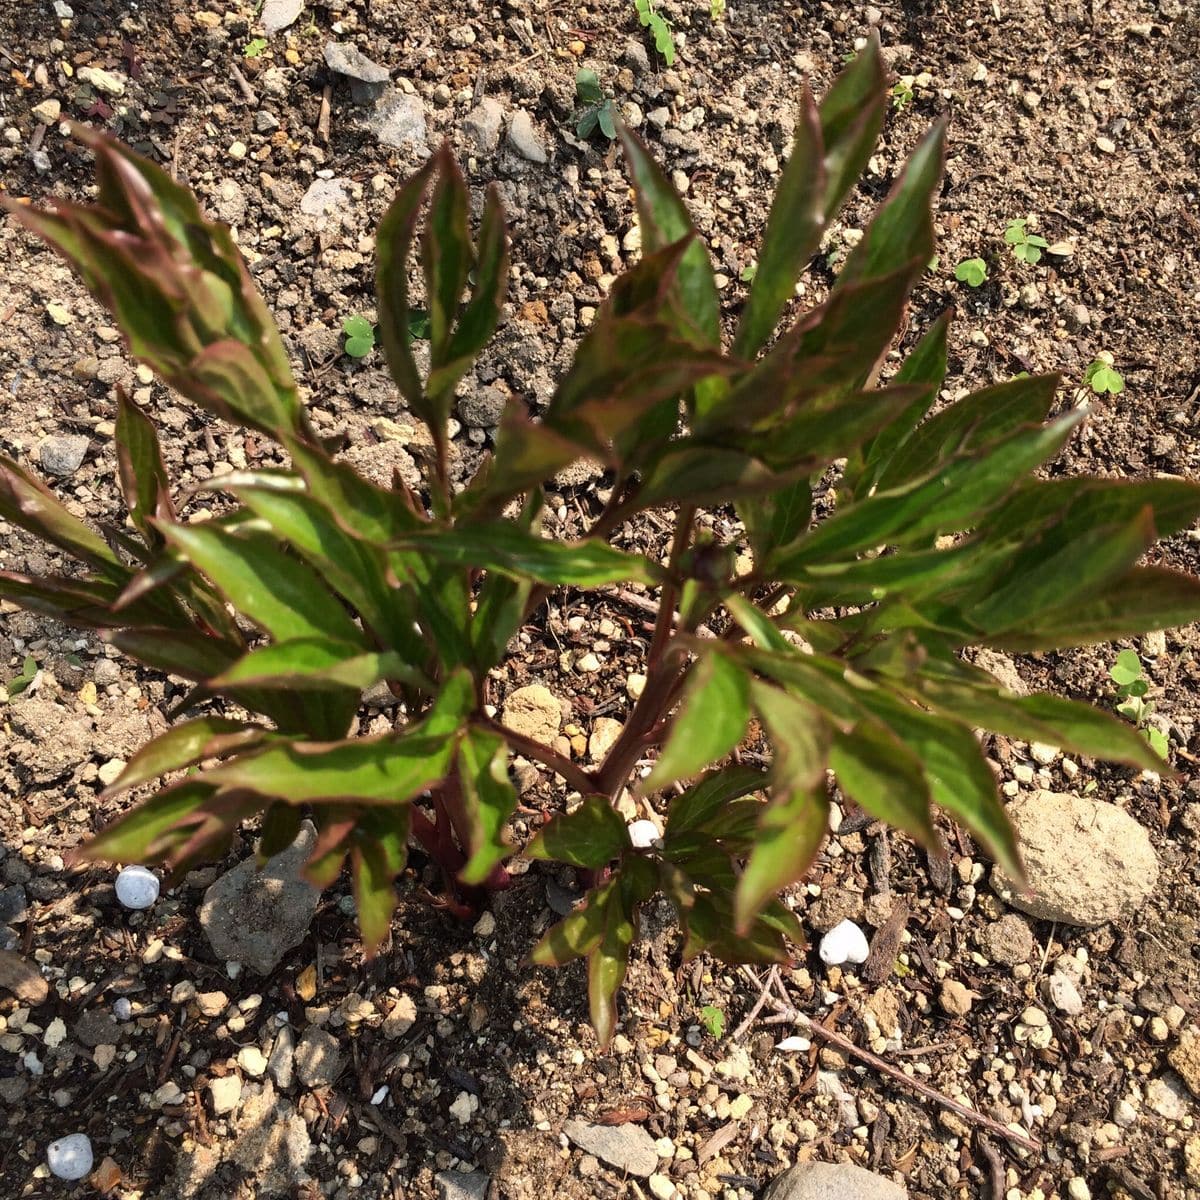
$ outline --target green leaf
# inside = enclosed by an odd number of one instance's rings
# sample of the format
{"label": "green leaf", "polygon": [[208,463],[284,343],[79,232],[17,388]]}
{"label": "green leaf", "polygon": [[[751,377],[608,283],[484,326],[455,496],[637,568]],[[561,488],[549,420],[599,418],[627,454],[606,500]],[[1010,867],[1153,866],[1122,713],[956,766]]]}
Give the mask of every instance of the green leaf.
{"label": "green leaf", "polygon": [[0,455],[0,517],[65,551],[100,571],[107,577],[119,583],[125,582],[130,574],[100,537],[70,513],[44,485],[7,456]]}
{"label": "green leaf", "polygon": [[[387,556],[381,549],[346,531],[326,506],[311,496],[285,488],[264,487],[261,472],[242,481],[241,477],[221,485],[272,527],[276,534],[304,557],[358,613],[366,624],[386,645],[396,648],[411,662],[424,661],[428,650],[414,629],[415,610],[412,594],[390,582]],[[326,490],[327,495],[340,494],[348,503],[357,498],[359,489],[335,492],[336,484]],[[385,524],[388,533],[398,533],[393,523]],[[380,532],[377,527],[362,521],[373,532]],[[358,510],[359,520],[365,518],[365,509]]]}
{"label": "green leaf", "polygon": [[760,496],[745,498],[738,502],[737,509],[741,516],[757,562],[766,559],[776,548],[788,544],[800,536],[807,528],[811,518],[812,506],[812,492],[808,479],[800,479],[776,491]]}
{"label": "green leaf", "polygon": [[651,583],[661,580],[662,569],[642,556],[623,552],[597,539],[566,543],[549,540],[502,522],[449,528],[437,527],[401,539],[393,545],[450,565],[493,570],[518,578],[528,578],[544,583],[591,587],[630,580]]}
{"label": "green leaf", "polygon": [[835,292],[851,284],[904,271],[912,282],[923,272],[933,252],[933,235],[931,211],[932,198],[941,178],[944,158],[945,124],[939,121],[915,149],[889,195],[868,226],[861,241],[853,248],[844,265],[835,286]]}
{"label": "green leaf", "polygon": [[366,815],[366,826],[356,832],[350,844],[350,855],[353,885],[358,921],[367,957],[373,956],[387,939],[397,901],[393,881],[404,868],[407,858],[407,841],[410,817],[409,809],[405,808],[378,810]]}
{"label": "green leaf", "polygon": [[623,124],[619,130],[635,192],[643,250],[648,253],[662,249],[687,237],[692,238],[680,261],[676,278],[683,310],[691,327],[680,333],[698,335],[702,345],[720,347],[719,300],[710,259],[703,241],[698,237],[686,207],[667,177],[637,136]]}
{"label": "green leaf", "polygon": [[872,34],[866,46],[836,79],[820,104],[820,115],[826,182],[824,216],[827,223],[838,212],[847,194],[863,173],[874,149],[887,107],[886,71],[877,35]]}
{"label": "green leaf", "polygon": [[771,789],[793,792],[823,788],[832,732],[824,713],[817,706],[798,696],[758,679],[752,682],[750,691],[753,704],[770,736],[773,752],[771,775]]}
{"label": "green leaf", "polygon": [[299,561],[280,550],[273,537],[252,533],[231,534],[213,521],[188,525],[174,523],[160,527],[169,545],[210,578],[223,593],[235,601],[239,610],[278,640],[311,637],[322,637],[362,645],[362,634],[319,577]]}
{"label": "green leaf", "polygon": [[781,890],[802,879],[812,865],[828,830],[828,802],[821,788],[795,792],[785,791],[768,805],[761,818],[755,844],[737,885],[734,908],[735,929],[739,937],[747,937],[763,904],[777,895]]}
{"label": "green leaf", "polygon": [[1115,661],[1109,672],[1111,678],[1120,685],[1125,686],[1133,683],[1141,678],[1143,673],[1142,663],[1135,650],[1125,649],[1119,652]]}
{"label": "green leaf", "polygon": [[453,754],[453,740],[449,735],[428,733],[421,725],[402,733],[324,743],[286,742],[252,753],[244,754],[205,773],[205,781],[227,787],[245,789],[293,804],[350,799],[359,804],[403,804],[445,777]]}
{"label": "green leaf", "polygon": [[663,844],[670,850],[674,841],[695,830],[704,828],[709,821],[734,801],[765,786],[765,777],[762,771],[748,766],[733,765],[709,774],[670,801]]}
{"label": "green leaf", "polygon": [[271,735],[267,729],[241,721],[213,716],[207,716],[175,726],[142,746],[128,763],[117,779],[105,790],[106,797],[157,778],[168,772],[180,770],[208,759],[219,758],[256,745]]}
{"label": "green leaf", "polygon": [[433,685],[422,672],[406,663],[400,655],[390,651],[364,651],[361,646],[319,637],[309,637],[284,640],[254,649],[208,682],[208,686],[215,690],[243,687],[325,691],[335,686],[362,691],[382,680],[394,680],[432,691]]}
{"label": "green leaf", "polygon": [[988,278],[987,263],[982,259],[977,257],[963,260],[955,268],[954,276],[957,281],[966,283],[973,288],[979,288]]}
{"label": "green leaf", "polygon": [[530,952],[530,960],[534,965],[549,966],[560,966],[591,953],[599,944],[604,935],[606,924],[608,898],[616,888],[618,881],[613,879],[589,893],[585,905],[569,914],[561,921],[551,927]]}
{"label": "green leaf", "polygon": [[819,115],[807,83],[803,87],[791,152],[775,193],[752,284],[733,345],[734,354],[751,359],[770,338],[788,302],[793,298],[796,282],[820,242],[824,228],[827,182]]}
{"label": "green leaf", "polygon": [[[1169,742],[1166,734],[1158,728],[1149,727],[1144,730],[1146,739],[1154,752],[1160,759],[1165,760],[1169,759]],[[1161,766],[1152,769],[1161,770]]]}
{"label": "green leaf", "polygon": [[[496,184],[488,187],[481,224],[471,297],[459,317],[446,351],[444,362],[435,362],[428,381],[428,392],[448,413],[456,385],[470,368],[479,352],[485,347],[498,325],[506,296],[509,274],[509,246],[500,196]],[[432,337],[432,323],[429,332]]]}
{"label": "green leaf", "polygon": [[501,737],[473,727],[465,733],[458,746],[458,775],[463,790],[469,831],[468,860],[458,876],[467,885],[481,885],[496,865],[514,852],[504,836],[508,821],[517,804],[517,795],[508,773],[508,749]]}
{"label": "green leaf", "polygon": [[1142,769],[1161,769],[1138,734],[1122,722],[1088,704],[1048,695],[1016,696],[994,688],[923,677],[919,682],[919,699],[935,711],[978,727],[1030,742],[1036,741],[1055,746],[1067,752],[1110,761],[1118,761]]}
{"label": "green leaf", "polygon": [[611,1040],[616,1022],[616,997],[627,972],[629,951],[637,933],[637,921],[632,906],[626,907],[623,888],[617,887],[606,906],[606,919],[604,933],[599,944],[588,956],[588,989],[591,1021],[601,1047],[606,1048]]}
{"label": "green leaf", "polygon": [[1016,838],[1001,803],[993,775],[970,728],[944,715],[932,716],[876,688],[860,691],[861,703],[889,727],[894,734],[913,751],[923,765],[933,801],[976,836],[997,862],[1014,878],[1023,878]]}
{"label": "green leaf", "polygon": [[[436,173],[427,223],[421,237],[420,249],[430,321],[431,364],[435,369],[449,361],[451,337],[459,302],[467,282],[473,259],[468,223],[469,204],[465,180],[446,142],[435,155]],[[445,419],[438,413],[437,424]]]}
{"label": "green leaf", "polygon": [[235,661],[243,648],[219,638],[194,631],[147,627],[135,629],[119,629],[108,635],[107,640],[123,652],[154,669],[192,680],[207,680]]}
{"label": "green leaf", "polygon": [[718,1007],[711,1005],[705,1005],[698,1012],[699,1019],[710,1036],[719,1040],[723,1035],[726,1024],[726,1018],[724,1012]]}
{"label": "green leaf", "polygon": [[424,420],[429,420],[424,392],[409,343],[410,310],[408,296],[409,257],[420,208],[440,160],[436,156],[430,158],[421,169],[406,181],[383,217],[376,231],[377,262],[376,273],[376,290],[379,331],[390,373],[410,409]]}
{"label": "green leaf", "polygon": [[939,842],[930,817],[930,792],[921,760],[881,723],[870,719],[859,722],[848,732],[834,731],[829,764],[842,791],[867,813],[909,833],[928,848],[936,848]]}
{"label": "green leaf", "polygon": [[525,852],[530,858],[562,861],[574,866],[598,869],[607,865],[631,847],[625,822],[603,796],[588,796],[573,812],[556,816],[529,844]]}
{"label": "green leaf", "polygon": [[344,319],[342,328],[346,338],[345,345],[345,352],[352,357],[363,357],[373,349],[375,344],[375,335],[374,328],[366,318],[358,315],[354,315]]}
{"label": "green leaf", "polygon": [[10,699],[18,695],[29,687],[36,678],[39,670],[36,660],[31,656],[26,656],[23,663],[21,673],[8,682],[5,689]]}
{"label": "green leaf", "polygon": [[702,655],[691,668],[678,713],[674,720],[666,743],[653,769],[642,785],[647,792],[659,790],[677,779],[692,776],[736,747],[744,735],[749,717],[749,678],[739,665],[721,652]]}
{"label": "green leaf", "polygon": [[1068,606],[1041,613],[1030,628],[979,638],[980,642],[997,648],[1022,652],[1070,647],[1111,641],[1156,630],[1174,628],[1200,620],[1200,582],[1190,576],[1159,567],[1140,567],[1134,569],[1096,596]]}
{"label": "green leaf", "polygon": [[986,598],[964,610],[966,620],[989,633],[1026,628],[1044,611],[1087,600],[1126,574],[1154,543],[1155,533],[1151,511],[1148,507],[1123,524],[1101,526],[1079,532],[1069,527],[1058,537],[1059,527],[1052,527],[1043,537],[1035,538],[1008,564],[1005,581],[990,589]]}
{"label": "green leaf", "polygon": [[603,93],[598,76],[595,71],[588,69],[581,69],[577,72],[576,81],[576,94],[581,103],[588,105],[599,105],[603,100]]}
{"label": "green leaf", "polygon": [[1060,449],[1083,416],[1078,409],[1043,427],[1019,431],[980,451],[953,460],[931,477],[888,491],[881,491],[836,513],[788,549],[782,551],[766,570],[778,578],[788,579],[796,568],[832,558],[843,559],[851,554],[889,543],[905,545],[968,528],[1005,497],[1017,481]]}
{"label": "green leaf", "polygon": [[172,788],[162,790],[106,826],[75,853],[83,861],[144,862],[161,838],[183,822],[201,812],[217,790],[206,783],[189,780]]}
{"label": "green leaf", "polygon": [[117,388],[118,404],[115,434],[118,468],[122,491],[132,522],[152,548],[161,545],[161,538],[149,523],[148,518],[172,521],[175,514],[170,495],[170,486],[153,423],[128,397],[123,388]]}
{"label": "green leaf", "polygon": [[955,456],[993,443],[1023,426],[1043,422],[1049,411],[1060,381],[1057,375],[1020,377],[976,392],[948,406],[918,428],[896,451],[878,478],[879,489],[886,490],[915,479]]}

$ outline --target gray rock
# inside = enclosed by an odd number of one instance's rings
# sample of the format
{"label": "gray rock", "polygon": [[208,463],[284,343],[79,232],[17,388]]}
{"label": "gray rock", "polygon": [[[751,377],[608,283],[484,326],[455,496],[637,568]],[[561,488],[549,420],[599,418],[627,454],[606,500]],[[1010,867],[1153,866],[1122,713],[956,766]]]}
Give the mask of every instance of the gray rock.
{"label": "gray rock", "polygon": [[276,1085],[282,1090],[290,1089],[292,1083],[295,1051],[295,1040],[290,1025],[284,1025],[279,1032],[267,1063],[267,1069]]}
{"label": "gray rock", "polygon": [[260,18],[268,37],[280,32],[291,26],[299,16],[304,6],[304,0],[265,0]]}
{"label": "gray rock", "polygon": [[993,886],[1004,901],[1036,918],[1084,927],[1100,925],[1129,916],[1139,908],[1158,882],[1158,863],[1147,832],[1132,817],[1114,805],[1067,794],[1040,791],[1015,800],[1006,810],[1015,828],[1030,887],[1023,891],[997,868],[993,873]]}
{"label": "gray rock", "polygon": [[908,1194],[905,1188],[885,1178],[852,1164],[806,1163],[794,1167],[772,1181],[763,1194],[762,1200],[906,1200]]}
{"label": "gray rock", "polygon": [[309,219],[307,223],[315,232],[323,229],[332,221],[339,222],[348,211],[351,202],[348,190],[348,181],[337,177],[329,179],[316,179],[305,192],[299,203],[300,212]]}
{"label": "gray rock", "polygon": [[525,109],[518,109],[510,119],[507,135],[508,145],[521,157],[533,163],[544,164],[548,161],[547,152],[535,128],[530,114]]}
{"label": "gray rock", "polygon": [[245,194],[240,184],[234,179],[225,179],[218,184],[214,206],[218,219],[233,227],[242,221],[246,213],[247,203]]}
{"label": "gray rock", "polygon": [[352,97],[356,103],[370,103],[381,99],[390,77],[387,70],[367,57],[351,43],[328,42],[324,49],[325,62],[332,71],[350,80]]}
{"label": "gray rock", "polygon": [[985,927],[977,937],[986,956],[994,962],[1009,966],[1028,961],[1033,950],[1033,936],[1027,922],[1015,914],[1007,914],[998,921]]}
{"label": "gray rock", "polygon": [[40,467],[48,474],[63,477],[72,475],[82,464],[90,443],[88,438],[83,435],[48,436],[39,445],[37,450]]}
{"label": "gray rock", "polygon": [[434,1178],[439,1190],[439,1200],[487,1200],[490,1177],[482,1172],[471,1172],[465,1173],[449,1171],[438,1172]]}
{"label": "gray rock", "polygon": [[320,892],[299,876],[315,844],[316,828],[306,821],[293,845],[267,862],[260,872],[253,857],[220,876],[206,891],[200,911],[200,923],[216,957],[236,961],[263,975],[272,972],[287,952],[303,940],[315,913]]}
{"label": "gray rock", "polygon": [[500,102],[490,97],[486,97],[462,119],[462,127],[465,134],[470,138],[479,154],[489,155],[495,152],[499,143],[504,110]]}
{"label": "gray rock", "polygon": [[233,1142],[232,1159],[241,1168],[257,1177],[260,1187],[252,1194],[265,1196],[294,1195],[308,1178],[306,1166],[314,1148],[305,1122],[286,1099],[278,1098],[269,1082],[259,1094],[244,1099],[237,1137]]}
{"label": "gray rock", "polygon": [[0,924],[10,924],[22,922],[25,918],[27,907],[27,899],[25,890],[20,884],[14,884],[0,889]]}
{"label": "gray rock", "polygon": [[423,103],[418,96],[394,89],[379,101],[372,115],[367,122],[367,126],[381,144],[395,148],[415,147],[423,149],[426,145],[426,120]]}
{"label": "gray rock", "polygon": [[639,40],[631,40],[626,44],[623,54],[623,59],[626,65],[636,73],[642,74],[650,71],[650,62],[648,53],[644,45]]}
{"label": "gray rock", "polygon": [[498,425],[508,403],[509,396],[505,389],[492,385],[486,385],[458,399],[457,406],[460,418],[468,428],[488,429]]}
{"label": "gray rock", "polygon": [[103,1008],[94,1008],[86,1011],[78,1018],[73,1028],[73,1036],[85,1046],[93,1048],[99,1045],[115,1045],[120,1041],[121,1033],[119,1024],[108,1010]]}
{"label": "gray rock", "polygon": [[564,1123],[563,1132],[577,1147],[616,1169],[641,1178],[648,1178],[657,1168],[658,1156],[654,1140],[646,1130],[637,1125],[604,1126],[573,1119]]}
{"label": "gray rock", "polygon": [[295,1051],[295,1064],[300,1081],[308,1088],[333,1084],[346,1062],[338,1039],[318,1026],[311,1026],[306,1031]]}

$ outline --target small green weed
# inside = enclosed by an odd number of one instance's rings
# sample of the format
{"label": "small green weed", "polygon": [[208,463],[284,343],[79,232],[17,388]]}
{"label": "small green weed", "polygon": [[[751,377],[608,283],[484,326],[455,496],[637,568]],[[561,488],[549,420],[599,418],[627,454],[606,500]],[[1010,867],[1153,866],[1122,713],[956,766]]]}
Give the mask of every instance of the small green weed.
{"label": "small green weed", "polygon": [[355,358],[362,358],[372,351],[375,345],[375,330],[371,322],[361,315],[353,315],[344,319],[342,328],[346,339],[344,347],[346,353]]}
{"label": "small green weed", "polygon": [[740,281],[748,284],[753,282],[758,270],[758,263],[752,262],[742,269],[739,275]]}
{"label": "small green weed", "polygon": [[1112,355],[1101,351],[1087,369],[1084,376],[1084,382],[1097,395],[1108,393],[1115,395],[1124,392],[1125,384],[1122,375],[1114,369]]}
{"label": "small green weed", "polygon": [[268,44],[267,39],[260,37],[256,37],[249,41],[243,49],[243,56],[247,58],[256,58],[262,55],[267,48]]}
{"label": "small green weed", "polygon": [[726,12],[726,0],[710,0],[710,18],[715,22],[723,19]]}
{"label": "small green weed", "polygon": [[1030,265],[1034,265],[1040,261],[1043,251],[1049,247],[1047,241],[1039,235],[1028,233],[1027,228],[1028,218],[1014,218],[1009,222],[1004,235],[1005,242],[1013,247],[1013,252],[1017,258]]}
{"label": "small green weed", "polygon": [[608,140],[616,138],[615,112],[612,98],[605,95],[596,72],[589,69],[582,69],[577,72],[576,85],[576,94],[580,107],[576,114],[576,135],[582,139],[588,139],[598,127]]}
{"label": "small green weed", "polygon": [[671,29],[666,20],[654,9],[654,0],[634,0],[635,8],[642,26],[649,28],[654,40],[656,48],[663,57],[668,67],[673,66],[676,55],[676,49]]}
{"label": "small green weed", "polygon": [[715,1039],[720,1039],[723,1035],[726,1023],[726,1018],[722,1009],[712,1005],[706,1005],[699,1010],[698,1016],[706,1031]]}
{"label": "small green weed", "polygon": [[31,656],[27,656],[24,661],[21,673],[7,683],[6,689],[10,699],[18,695],[29,687],[36,677],[39,669],[36,660]]}
{"label": "small green weed", "polygon": [[988,271],[986,262],[981,258],[975,257],[963,260],[957,264],[954,272],[956,281],[963,282],[973,288],[979,288],[988,278]]}
{"label": "small green weed", "polygon": [[1154,751],[1165,760],[1168,756],[1168,738],[1159,728],[1146,724],[1154,709],[1153,702],[1145,700],[1150,685],[1137,652],[1130,649],[1121,650],[1109,672],[1110,677],[1118,686],[1116,711],[1132,722],[1143,734]]}
{"label": "small green weed", "polygon": [[901,111],[913,102],[914,97],[913,76],[903,76],[893,86],[890,91],[893,108],[897,111]]}

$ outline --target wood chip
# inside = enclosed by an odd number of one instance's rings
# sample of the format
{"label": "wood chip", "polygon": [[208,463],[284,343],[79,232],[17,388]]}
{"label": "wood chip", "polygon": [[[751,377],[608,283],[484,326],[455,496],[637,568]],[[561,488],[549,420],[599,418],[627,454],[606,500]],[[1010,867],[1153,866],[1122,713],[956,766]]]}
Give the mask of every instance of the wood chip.
{"label": "wood chip", "polygon": [[308,1002],[314,999],[317,989],[317,974],[315,965],[311,964],[303,969],[297,977],[295,986],[297,994],[303,1001]]}
{"label": "wood chip", "polygon": [[35,965],[14,952],[7,950],[0,950],[0,987],[12,993],[23,1003],[33,1006],[43,1003],[48,998],[49,986]]}
{"label": "wood chip", "polygon": [[701,1164],[717,1154],[735,1138],[738,1128],[738,1122],[730,1122],[715,1131],[697,1150],[697,1160]]}

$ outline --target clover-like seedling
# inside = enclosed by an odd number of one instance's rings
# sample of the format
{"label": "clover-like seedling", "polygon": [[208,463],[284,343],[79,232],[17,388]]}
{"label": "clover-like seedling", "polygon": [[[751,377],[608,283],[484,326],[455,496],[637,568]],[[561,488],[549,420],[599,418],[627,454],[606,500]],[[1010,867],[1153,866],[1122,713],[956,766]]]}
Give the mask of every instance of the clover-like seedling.
{"label": "clover-like seedling", "polygon": [[613,140],[616,136],[615,112],[612,98],[605,95],[596,72],[589,69],[580,69],[576,78],[576,94],[580,107],[576,114],[576,134],[583,139],[588,139],[598,127],[607,139]]}
{"label": "clover-like seedling", "polygon": [[915,94],[913,84],[914,76],[903,76],[891,87],[890,94],[893,108],[897,111],[901,111],[907,107],[913,102]]}
{"label": "clover-like seedling", "polygon": [[247,58],[256,58],[261,56],[267,48],[268,44],[267,40],[261,37],[257,37],[250,40],[243,49],[243,56]]}
{"label": "clover-like seedling", "polygon": [[653,0],[634,0],[635,8],[642,26],[647,27],[653,36],[656,48],[663,57],[668,67],[673,66],[676,56],[676,49],[670,26],[666,21],[655,9]]}
{"label": "clover-like seedling", "polygon": [[986,262],[982,258],[974,257],[959,262],[955,269],[955,279],[973,288],[981,286],[988,278],[988,270]]}
{"label": "clover-like seedling", "polygon": [[29,687],[36,678],[39,669],[36,660],[31,656],[26,656],[20,673],[8,682],[5,689],[10,699],[18,695]]}
{"label": "clover-like seedling", "polygon": [[1009,222],[1004,235],[1005,242],[1013,247],[1014,256],[1032,266],[1040,261],[1043,251],[1048,249],[1048,242],[1043,237],[1027,232],[1028,218],[1014,218]]}
{"label": "clover-like seedling", "polygon": [[364,357],[372,351],[375,345],[375,332],[372,323],[360,315],[352,315],[344,319],[342,328],[346,339],[344,346],[345,352],[352,357],[359,358]]}
{"label": "clover-like seedling", "polygon": [[1084,382],[1097,395],[1109,394],[1117,395],[1123,392],[1125,388],[1123,376],[1114,368],[1112,355],[1107,352],[1101,351],[1085,371]]}
{"label": "clover-like seedling", "polygon": [[726,1017],[724,1011],[715,1005],[705,1005],[699,1010],[698,1015],[701,1022],[708,1034],[715,1039],[720,1039],[723,1035],[726,1024]]}
{"label": "clover-like seedling", "polygon": [[1126,649],[1119,652],[1109,672],[1110,677],[1118,686],[1116,710],[1139,729],[1157,754],[1164,759],[1169,756],[1169,741],[1161,729],[1147,723],[1154,710],[1154,703],[1145,699],[1150,685],[1138,654],[1134,650]]}

